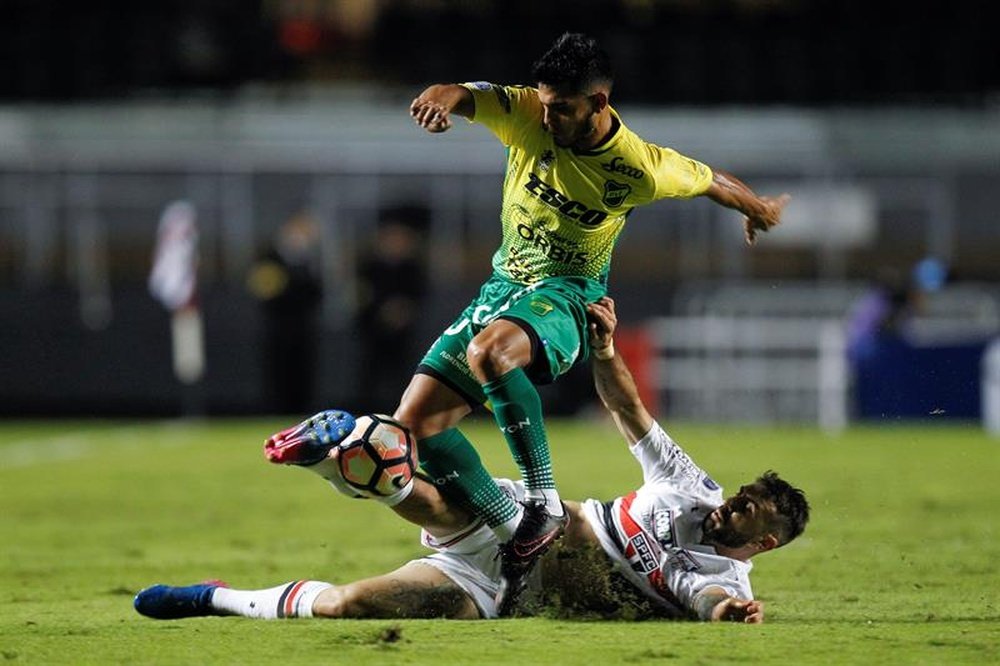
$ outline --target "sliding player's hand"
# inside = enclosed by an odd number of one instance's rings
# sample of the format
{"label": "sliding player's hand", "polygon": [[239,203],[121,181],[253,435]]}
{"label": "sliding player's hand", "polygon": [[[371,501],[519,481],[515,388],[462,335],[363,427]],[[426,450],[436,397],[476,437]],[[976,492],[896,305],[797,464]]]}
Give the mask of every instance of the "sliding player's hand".
{"label": "sliding player's hand", "polygon": [[755,600],[746,600],[728,597],[716,605],[713,610],[712,619],[718,621],[740,622],[749,624],[760,623],[764,622],[764,608],[762,602]]}
{"label": "sliding player's hand", "polygon": [[589,342],[592,349],[603,349],[612,344],[614,332],[617,325],[617,318],[615,310],[615,304],[612,298],[606,296],[593,303],[587,304],[587,314],[589,322]]}

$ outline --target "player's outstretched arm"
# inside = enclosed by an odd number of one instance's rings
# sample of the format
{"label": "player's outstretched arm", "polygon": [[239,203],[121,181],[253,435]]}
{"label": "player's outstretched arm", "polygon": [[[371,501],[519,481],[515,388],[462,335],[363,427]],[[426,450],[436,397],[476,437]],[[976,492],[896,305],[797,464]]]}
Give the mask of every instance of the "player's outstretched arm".
{"label": "player's outstretched arm", "polygon": [[589,331],[593,375],[597,392],[604,405],[608,409],[620,431],[630,445],[638,441],[648,433],[653,423],[652,417],[641,400],[634,379],[624,361],[614,351],[613,336],[617,323],[614,300],[609,297],[605,297],[588,305]]}
{"label": "player's outstretched arm", "polygon": [[471,92],[464,87],[456,84],[436,84],[427,88],[414,99],[410,106],[410,113],[417,125],[432,133],[438,133],[446,131],[452,126],[450,115],[455,113],[471,120],[475,112],[475,102]]}
{"label": "player's outstretched arm", "polygon": [[766,232],[780,223],[782,210],[791,198],[787,193],[774,197],[762,197],[753,192],[749,187],[727,172],[713,169],[713,181],[705,195],[720,205],[740,211],[744,216],[743,224],[746,242],[751,245],[755,243],[758,232]]}
{"label": "player's outstretched arm", "polygon": [[764,622],[764,608],[762,602],[755,600],[747,600],[729,596],[722,588],[710,587],[698,594],[694,600],[694,610],[700,619],[717,622],[721,621],[738,622],[752,624]]}

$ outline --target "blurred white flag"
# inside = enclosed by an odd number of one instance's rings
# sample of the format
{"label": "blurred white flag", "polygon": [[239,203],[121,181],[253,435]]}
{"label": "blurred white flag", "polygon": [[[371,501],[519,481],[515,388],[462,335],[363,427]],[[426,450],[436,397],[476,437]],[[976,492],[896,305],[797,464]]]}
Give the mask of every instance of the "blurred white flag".
{"label": "blurred white flag", "polygon": [[194,384],[204,376],[205,364],[203,327],[197,299],[198,237],[195,207],[187,201],[180,200],[171,203],[165,209],[160,219],[153,265],[148,284],[151,294],[172,313],[171,320],[173,364],[175,375],[183,384]]}
{"label": "blurred white flag", "polygon": [[197,295],[198,235],[195,207],[187,201],[174,201],[166,207],[160,219],[153,265],[148,284],[151,294],[169,310],[174,311],[193,306]]}

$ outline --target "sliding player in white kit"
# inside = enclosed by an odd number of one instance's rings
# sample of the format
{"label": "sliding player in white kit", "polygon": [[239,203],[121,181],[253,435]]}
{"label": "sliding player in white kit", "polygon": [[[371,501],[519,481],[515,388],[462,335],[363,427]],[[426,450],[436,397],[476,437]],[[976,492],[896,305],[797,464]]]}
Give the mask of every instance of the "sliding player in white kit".
{"label": "sliding player in white kit", "polygon": [[[752,557],[788,543],[802,533],[810,512],[803,493],[768,471],[724,501],[721,489],[658,425],[641,402],[629,369],[614,351],[613,333],[617,323],[613,301],[606,297],[588,306],[593,373],[598,393],[642,468],[644,482],[639,489],[610,501],[565,502],[571,518],[564,538],[544,557],[520,609],[522,613],[545,609],[547,601],[559,600],[562,613],[638,618],[657,617],[762,623],[764,606],[754,599],[749,580]],[[423,543],[438,552],[409,562],[389,574],[341,585],[301,580],[262,590],[235,590],[211,584],[176,587],[157,585],[138,593],[134,606],[141,614],[162,620],[201,615],[239,615],[258,618],[313,617],[348,618],[400,617],[497,618],[495,595],[501,578],[495,535],[483,522],[445,498],[432,483],[414,477],[413,501],[393,507],[399,515],[423,526]],[[330,421],[312,419],[285,441],[269,440],[269,446],[312,447],[328,439]],[[497,484],[518,501],[524,496],[523,483],[500,479]],[[328,460],[336,461],[337,441],[333,441]]]}

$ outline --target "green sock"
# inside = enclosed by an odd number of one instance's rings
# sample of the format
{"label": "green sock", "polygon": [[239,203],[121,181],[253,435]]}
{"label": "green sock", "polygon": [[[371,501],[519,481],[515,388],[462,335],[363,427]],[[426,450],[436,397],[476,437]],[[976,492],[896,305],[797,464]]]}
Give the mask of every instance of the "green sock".
{"label": "green sock", "polygon": [[517,368],[483,385],[485,394],[492,404],[494,417],[505,437],[513,457],[521,472],[527,490],[551,490],[555,488],[550,455],[542,414],[541,400],[535,387],[521,368]]}
{"label": "green sock", "polygon": [[504,539],[518,513],[517,503],[500,489],[483,465],[478,453],[466,437],[456,428],[451,428],[432,436],[418,441],[418,453],[421,465],[424,471],[443,492],[453,491],[467,501],[473,510],[494,530],[501,528],[504,534],[498,534]]}

